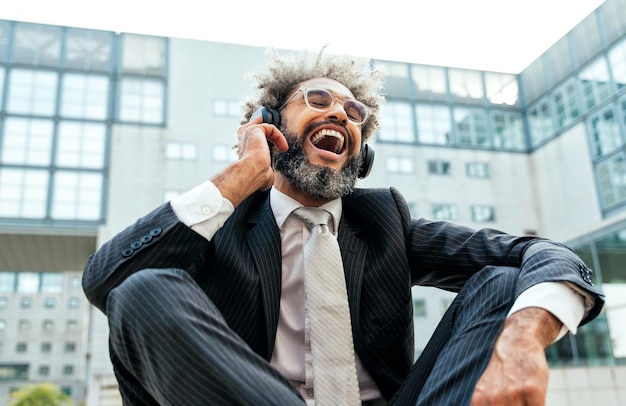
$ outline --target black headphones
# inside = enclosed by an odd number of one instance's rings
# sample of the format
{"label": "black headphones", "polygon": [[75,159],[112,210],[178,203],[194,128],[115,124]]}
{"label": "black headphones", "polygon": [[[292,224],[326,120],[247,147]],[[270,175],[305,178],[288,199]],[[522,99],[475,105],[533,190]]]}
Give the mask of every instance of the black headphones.
{"label": "black headphones", "polygon": [[[372,147],[364,142],[361,142],[361,149],[360,153],[362,158],[362,165],[358,177],[360,178],[364,178],[369,175],[370,172],[373,165],[374,157],[375,153]],[[264,123],[272,124],[280,128],[281,120],[280,114],[277,110],[263,107],[261,107],[255,111],[250,118],[250,121],[261,115]]]}

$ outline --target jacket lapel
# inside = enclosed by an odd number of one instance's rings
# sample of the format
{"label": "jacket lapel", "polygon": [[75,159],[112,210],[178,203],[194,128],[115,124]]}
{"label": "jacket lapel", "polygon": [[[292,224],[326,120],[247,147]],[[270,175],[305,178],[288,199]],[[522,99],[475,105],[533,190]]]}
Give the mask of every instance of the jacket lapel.
{"label": "jacket lapel", "polygon": [[268,359],[272,355],[278,322],[280,303],[282,265],[280,235],[272,212],[269,203],[269,198],[266,198],[256,211],[251,213],[248,219],[250,230],[246,236],[246,240],[250,249],[260,280],[266,323],[266,329],[268,348]]}
{"label": "jacket lapel", "polygon": [[367,251],[367,246],[363,240],[357,236],[363,232],[358,226],[352,225],[346,217],[342,216],[338,233],[338,242],[340,247],[346,280],[348,297],[350,305],[351,318],[355,331],[359,331],[359,313],[362,283]]}

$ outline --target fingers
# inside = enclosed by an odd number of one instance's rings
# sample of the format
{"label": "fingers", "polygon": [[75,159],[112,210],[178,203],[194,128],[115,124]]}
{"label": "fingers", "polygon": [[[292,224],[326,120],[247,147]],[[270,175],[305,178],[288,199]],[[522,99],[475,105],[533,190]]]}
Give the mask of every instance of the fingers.
{"label": "fingers", "polygon": [[284,136],[277,127],[271,124],[263,123],[261,116],[255,118],[248,123],[239,128],[238,137],[238,148],[239,156],[241,157],[248,147],[252,147],[261,148],[260,140],[263,139],[264,144],[271,143],[282,152],[287,151],[288,145]]}

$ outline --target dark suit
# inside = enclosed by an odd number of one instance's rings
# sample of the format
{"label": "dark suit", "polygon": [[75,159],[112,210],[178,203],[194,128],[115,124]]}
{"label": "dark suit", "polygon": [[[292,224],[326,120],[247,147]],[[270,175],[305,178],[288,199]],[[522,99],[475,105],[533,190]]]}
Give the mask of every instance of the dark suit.
{"label": "dark suit", "polygon": [[[355,350],[385,397],[389,399],[398,389],[411,369],[413,349],[413,328],[411,286],[417,284],[459,291],[470,277],[489,265],[512,266],[520,269],[514,296],[535,284],[548,281],[568,281],[596,298],[595,305],[582,323],[595,318],[602,306],[602,295],[589,281],[590,272],[573,252],[562,245],[530,237],[515,237],[490,229],[474,230],[450,223],[411,219],[405,200],[395,190],[358,189],[343,199],[343,212],[338,235],[346,276],[353,328]],[[160,207],[115,237],[88,260],[83,279],[84,289],[90,301],[107,314],[107,295],[135,271],[151,268],[175,268],[187,271],[220,311],[229,327],[256,353],[268,361],[273,350],[278,320],[281,288],[281,253],[279,232],[270,208],[267,192],[258,192],[242,203],[210,242],[179,222],[168,203]]]}

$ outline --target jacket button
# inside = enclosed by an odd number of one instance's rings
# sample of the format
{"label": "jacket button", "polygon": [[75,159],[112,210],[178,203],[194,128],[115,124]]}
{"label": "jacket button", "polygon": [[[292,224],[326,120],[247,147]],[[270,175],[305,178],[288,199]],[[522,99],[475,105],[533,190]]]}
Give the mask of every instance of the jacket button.
{"label": "jacket button", "polygon": [[130,245],[131,248],[135,250],[140,248],[142,246],[142,242],[138,240],[134,241],[133,241]]}
{"label": "jacket button", "polygon": [[153,235],[151,236],[155,237],[161,234],[162,230],[160,227],[155,227],[150,231],[150,235]]}
{"label": "jacket button", "polygon": [[148,234],[142,236],[141,241],[143,244],[151,242],[152,238],[153,238],[152,235]]}
{"label": "jacket button", "polygon": [[133,255],[134,251],[132,248],[128,247],[125,248],[121,251],[123,252],[121,252],[124,257],[128,257],[132,255]]}

